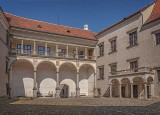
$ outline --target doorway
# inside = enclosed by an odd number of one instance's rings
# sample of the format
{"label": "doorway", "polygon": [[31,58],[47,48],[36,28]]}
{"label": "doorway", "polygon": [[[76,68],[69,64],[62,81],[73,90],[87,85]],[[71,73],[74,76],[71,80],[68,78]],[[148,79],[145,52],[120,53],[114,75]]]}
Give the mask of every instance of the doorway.
{"label": "doorway", "polygon": [[133,85],[133,97],[137,98],[138,96],[138,85]]}
{"label": "doorway", "polygon": [[122,86],[122,97],[125,97],[125,86]]}
{"label": "doorway", "polygon": [[69,93],[68,89],[69,91],[69,86],[65,84],[63,84],[61,85],[60,96],[62,98],[68,98],[68,91]]}

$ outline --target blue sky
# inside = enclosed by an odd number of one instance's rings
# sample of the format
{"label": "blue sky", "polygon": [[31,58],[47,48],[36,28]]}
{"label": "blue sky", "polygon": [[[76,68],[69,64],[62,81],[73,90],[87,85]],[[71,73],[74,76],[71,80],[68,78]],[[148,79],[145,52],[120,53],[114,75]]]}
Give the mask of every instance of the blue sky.
{"label": "blue sky", "polygon": [[135,12],[144,7],[150,3],[154,2],[156,0],[0,0],[0,6],[2,7],[3,11],[27,18],[48,22],[57,24],[58,22],[58,16],[59,18],[59,24],[61,25],[74,27],[79,28],[83,28],[84,23],[89,25],[89,29],[95,32],[98,32],[113,24],[122,19]]}

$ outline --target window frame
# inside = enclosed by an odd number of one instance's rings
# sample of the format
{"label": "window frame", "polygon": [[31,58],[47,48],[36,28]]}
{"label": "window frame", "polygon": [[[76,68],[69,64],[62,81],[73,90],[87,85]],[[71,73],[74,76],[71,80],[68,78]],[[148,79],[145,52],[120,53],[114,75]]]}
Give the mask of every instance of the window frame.
{"label": "window frame", "polygon": [[103,80],[104,78],[104,66],[100,66],[98,67],[99,73],[99,79],[97,80]]}
{"label": "window frame", "polygon": [[136,29],[135,31],[133,31],[129,33],[128,32],[129,38],[129,45],[130,47],[135,46],[139,43],[137,43],[138,37],[138,33]]}
{"label": "window frame", "polygon": [[22,46],[22,44],[17,44],[17,54],[21,54]]}
{"label": "window frame", "polygon": [[104,56],[104,42],[103,42],[99,44],[98,43],[99,52],[99,56],[97,57],[101,57]]}
{"label": "window frame", "polygon": [[24,51],[25,49],[25,54],[31,54],[31,45],[25,45]]}
{"label": "window frame", "polygon": [[[130,64],[130,70],[134,71],[135,72],[139,71],[138,70],[138,65],[139,67],[138,60],[134,60],[129,62]],[[136,63],[135,64],[135,62],[136,62]]]}
{"label": "window frame", "polygon": [[[45,55],[45,47],[43,46],[38,46],[38,55]],[[40,50],[41,47],[43,50]]]}
{"label": "window frame", "polygon": [[[160,45],[160,32],[156,32],[158,33],[155,33],[155,45]],[[158,37],[157,38],[157,36],[158,36]]]}
{"label": "window frame", "polygon": [[[117,63],[111,63],[113,64],[109,64],[110,68],[110,73],[113,75],[115,75],[117,71]],[[114,68],[114,66],[115,66],[115,67]]]}
{"label": "window frame", "polygon": [[158,82],[160,82],[160,70],[157,70],[157,74]]}

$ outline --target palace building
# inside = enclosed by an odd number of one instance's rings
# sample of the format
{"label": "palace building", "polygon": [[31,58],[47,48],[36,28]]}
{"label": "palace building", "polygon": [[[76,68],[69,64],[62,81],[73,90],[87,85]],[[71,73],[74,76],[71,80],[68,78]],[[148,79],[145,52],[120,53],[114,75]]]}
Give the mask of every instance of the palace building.
{"label": "palace building", "polygon": [[0,56],[0,97],[6,96],[15,97],[53,97],[58,98],[79,97],[83,96],[92,97],[105,97],[134,98],[145,99],[157,96],[160,96],[160,0],[155,0],[157,1],[127,17],[115,24],[97,33],[92,32],[88,29],[88,25],[84,25],[84,29],[81,29],[53,24],[21,17],[5,12],[1,9],[0,12],[0,47],[1,51]]}

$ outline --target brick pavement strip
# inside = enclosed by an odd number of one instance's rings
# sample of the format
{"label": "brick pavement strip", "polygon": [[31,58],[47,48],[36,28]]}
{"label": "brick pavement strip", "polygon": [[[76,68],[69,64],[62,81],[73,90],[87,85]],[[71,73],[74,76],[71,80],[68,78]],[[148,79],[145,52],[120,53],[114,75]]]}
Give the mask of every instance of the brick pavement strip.
{"label": "brick pavement strip", "polygon": [[0,98],[0,115],[146,115],[160,115],[160,98],[155,98],[151,100],[128,99],[127,98],[123,99],[113,98],[68,98],[64,99],[44,98],[39,98],[34,100],[20,99],[22,100],[16,99],[12,99]]}

